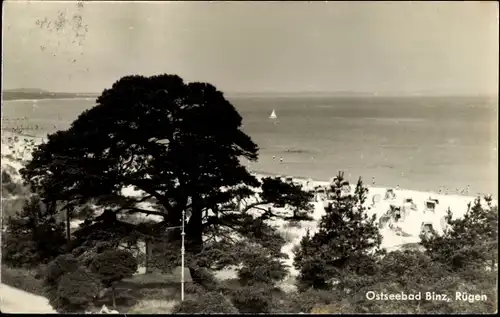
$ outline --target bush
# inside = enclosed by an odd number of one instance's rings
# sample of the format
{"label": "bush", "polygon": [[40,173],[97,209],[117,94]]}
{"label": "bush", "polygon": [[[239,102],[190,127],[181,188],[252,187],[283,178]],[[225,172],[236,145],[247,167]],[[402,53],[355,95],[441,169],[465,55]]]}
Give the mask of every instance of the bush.
{"label": "bush", "polygon": [[14,182],[6,182],[2,181],[2,195],[5,199],[6,198],[10,196],[21,196],[25,194],[25,189],[22,184]]}
{"label": "bush", "polygon": [[61,255],[56,258],[48,264],[46,271],[45,284],[50,287],[57,287],[61,278],[64,274],[69,273],[76,271],[80,267],[79,263],[76,258],[69,254],[64,254],[66,255]]}
{"label": "bush", "polygon": [[[20,213],[22,212],[24,206],[26,201],[26,197],[21,197],[13,198],[15,197],[11,197],[8,199],[2,199],[1,202],[2,217],[4,221],[3,227],[6,223],[6,220],[10,217],[15,217]],[[2,197],[6,197],[3,194],[2,192]]]}
{"label": "bush", "polygon": [[193,282],[199,285],[205,289],[207,291],[211,292],[215,291],[218,287],[219,286],[219,282],[212,272],[210,272],[207,268],[199,267],[195,265],[191,266],[190,267],[190,271]]}
{"label": "bush", "polygon": [[285,302],[283,306],[283,313],[310,313],[315,307],[327,305],[331,304],[340,299],[334,291],[317,290],[309,289],[305,291],[300,293],[294,293],[289,296]]}
{"label": "bush", "polygon": [[104,286],[112,288],[112,293],[113,307],[116,308],[115,291],[115,283],[125,278],[130,277],[137,271],[137,260],[129,251],[123,250],[107,250],[100,253],[96,254],[89,267],[91,271],[96,274],[96,275]]}
{"label": "bush", "polygon": [[173,309],[172,313],[191,314],[203,313],[208,314],[216,314],[220,313],[225,314],[238,314],[238,311],[235,306],[222,295],[219,293],[214,292],[210,292],[200,296],[197,300],[185,300],[176,305]]}
{"label": "bush", "polygon": [[57,311],[64,312],[77,312],[84,311],[98,291],[98,285],[94,276],[84,269],[73,255],[69,254],[58,256],[58,257],[48,264],[45,270],[45,278],[44,282],[48,298],[50,303]]}
{"label": "bush", "polygon": [[202,294],[206,293],[206,291],[201,285],[191,282],[187,282],[189,283],[185,283],[184,288],[185,292],[189,294]]}
{"label": "bush", "polygon": [[272,306],[272,295],[273,289],[269,285],[263,284],[255,284],[255,285],[243,287],[237,289],[230,292],[230,297],[232,302],[237,309],[241,313],[270,313]]}
{"label": "bush", "polygon": [[[9,173],[5,170],[2,170],[1,174],[1,178],[2,184],[12,183],[10,182],[12,182],[12,178]],[[3,169],[3,166],[2,167]]]}
{"label": "bush", "polygon": [[98,283],[93,275],[82,268],[80,268],[75,271],[65,274],[61,278],[57,290],[57,300],[58,304],[57,307],[59,311],[72,312],[84,312],[91,302],[99,290]]}
{"label": "bush", "polygon": [[252,245],[249,245],[240,251],[241,253],[242,266],[237,273],[239,281],[243,285],[264,284],[273,285],[278,282],[283,280],[288,275],[288,268],[279,257],[278,258],[264,249],[256,247]]}
{"label": "bush", "polygon": [[55,221],[54,216],[50,214],[38,197],[34,196],[25,202],[21,211],[14,216],[8,218],[5,232],[2,232],[2,262],[17,267],[35,267],[42,263],[46,263],[53,259],[61,253],[65,244],[64,225]]}

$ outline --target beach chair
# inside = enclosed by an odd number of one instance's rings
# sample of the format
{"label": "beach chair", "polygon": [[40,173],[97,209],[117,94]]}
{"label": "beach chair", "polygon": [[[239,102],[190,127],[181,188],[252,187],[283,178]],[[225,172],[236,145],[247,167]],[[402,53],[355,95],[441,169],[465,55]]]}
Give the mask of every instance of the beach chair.
{"label": "beach chair", "polygon": [[396,222],[400,221],[402,216],[401,206],[397,206],[391,203],[390,208],[387,212],[387,213],[390,217],[392,219]]}
{"label": "beach chair", "polygon": [[387,189],[384,197],[384,200],[391,200],[396,198],[396,195],[393,189],[392,188],[388,188],[390,189]]}
{"label": "beach chair", "polygon": [[391,216],[389,211],[386,212],[386,213],[379,218],[379,228],[382,229],[386,227],[390,221],[391,220]]}
{"label": "beach chair", "polygon": [[434,213],[437,205],[436,201],[432,199],[429,199],[424,202],[424,213],[430,212]]}
{"label": "beach chair", "polygon": [[432,236],[434,232],[433,226],[431,222],[429,222],[425,221],[427,222],[422,222],[421,227],[421,234],[422,234],[428,237]]}
{"label": "beach chair", "polygon": [[372,196],[372,202],[371,207],[374,207],[379,201],[380,203],[381,197],[381,195],[379,194],[375,194],[377,195]]}

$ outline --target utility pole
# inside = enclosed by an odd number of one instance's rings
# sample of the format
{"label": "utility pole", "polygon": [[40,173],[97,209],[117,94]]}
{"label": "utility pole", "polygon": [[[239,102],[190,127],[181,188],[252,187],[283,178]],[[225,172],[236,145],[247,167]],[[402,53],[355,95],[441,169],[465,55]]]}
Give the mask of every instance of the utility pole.
{"label": "utility pole", "polygon": [[182,241],[181,250],[181,301],[185,300],[184,299],[184,264],[185,248],[185,244],[184,246],[185,240],[185,210],[183,210],[182,213],[182,230],[181,237]]}

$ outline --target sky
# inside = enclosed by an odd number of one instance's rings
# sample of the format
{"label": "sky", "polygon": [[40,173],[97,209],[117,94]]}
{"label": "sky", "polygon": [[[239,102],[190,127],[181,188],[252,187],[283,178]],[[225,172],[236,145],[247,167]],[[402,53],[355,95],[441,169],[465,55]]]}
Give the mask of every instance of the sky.
{"label": "sky", "polygon": [[497,1],[449,2],[161,2],[83,2],[79,7],[76,1],[11,1],[3,1],[3,28],[2,77],[4,89],[21,88],[38,88],[60,92],[101,92],[123,76],[137,74],[146,76],[165,73],[180,75],[188,82],[197,81],[209,82],[224,92],[345,92],[406,95],[419,94],[498,94],[499,21]]}

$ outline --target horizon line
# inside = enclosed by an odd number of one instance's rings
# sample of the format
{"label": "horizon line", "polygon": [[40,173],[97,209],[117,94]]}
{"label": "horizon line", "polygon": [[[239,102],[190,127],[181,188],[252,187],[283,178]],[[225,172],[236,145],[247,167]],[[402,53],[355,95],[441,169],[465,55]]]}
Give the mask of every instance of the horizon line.
{"label": "horizon line", "polygon": [[[219,90],[226,95],[309,95],[313,94],[324,95],[360,96],[373,97],[494,97],[498,98],[498,92],[494,93],[481,92],[473,93],[449,93],[427,92],[386,92],[382,93],[376,92],[350,91],[346,90],[330,91],[225,91]],[[102,91],[97,92],[67,91],[53,91],[40,88],[10,88],[8,89],[2,89],[2,93],[15,91],[23,93],[21,90],[38,90],[42,93],[63,94],[75,94],[98,95],[102,94]]]}

